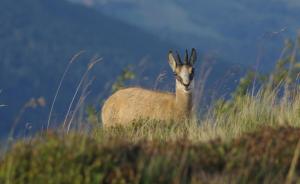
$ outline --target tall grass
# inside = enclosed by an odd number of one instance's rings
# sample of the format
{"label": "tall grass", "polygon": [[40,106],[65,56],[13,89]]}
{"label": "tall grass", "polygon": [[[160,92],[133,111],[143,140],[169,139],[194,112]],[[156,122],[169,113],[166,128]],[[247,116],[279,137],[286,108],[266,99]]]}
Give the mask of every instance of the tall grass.
{"label": "tall grass", "polygon": [[100,125],[93,130],[94,136],[97,138],[104,139],[114,137],[120,137],[135,141],[147,139],[148,140],[154,140],[156,139],[164,141],[175,140],[185,137],[184,138],[194,142],[199,142],[207,141],[219,138],[223,140],[227,141],[240,136],[244,133],[251,132],[261,129],[263,127],[274,127],[274,128],[283,126],[300,127],[300,94],[298,93],[288,100],[278,94],[276,90],[271,91],[260,91],[254,96],[250,95],[241,96],[235,99],[234,103],[226,104],[220,109],[212,109],[200,119],[196,119],[184,122],[163,122],[151,120],[142,120],[134,122],[133,125],[125,126],[119,126],[111,128],[102,129]]}
{"label": "tall grass", "polygon": [[[2,104],[0,104],[0,108],[5,107],[8,105]],[[2,89],[0,89],[0,96],[2,92]]]}
{"label": "tall grass", "polygon": [[200,183],[278,183],[299,181],[299,150],[300,124],[300,94],[296,92],[286,100],[277,90],[266,91],[261,89],[255,96],[249,95],[240,96],[230,103],[223,104],[222,108],[213,109],[200,119],[186,122],[163,122],[151,120],[139,120],[127,126],[119,126],[103,129],[100,125],[96,125],[88,134],[84,131],[72,129],[69,133],[65,132],[56,133],[48,130],[48,134],[37,135],[34,139],[21,140],[13,145],[0,161],[0,183],[8,184],[13,183],[41,183],[45,181],[49,183]]}
{"label": "tall grass", "polygon": [[69,62],[61,78],[57,89],[54,96],[53,100],[51,104],[50,111],[48,116],[47,127],[47,131],[50,127],[50,126],[52,115],[57,98],[61,88],[64,80],[67,74],[70,69],[71,66],[82,53],[84,53],[84,51],[80,51],[80,52],[74,55]]}
{"label": "tall grass", "polygon": [[[90,122],[76,122],[75,115],[79,107],[86,98],[83,94],[75,107],[75,111],[71,113],[75,99],[88,73],[92,68],[96,61],[91,63],[78,84],[63,123],[67,131],[59,131],[47,129],[47,134],[38,135],[32,139],[26,139],[16,142],[0,160],[0,183],[41,183],[46,181],[50,183],[284,183],[299,182],[300,128],[300,94],[297,65],[295,52],[298,48],[297,43],[291,50],[291,55],[285,58],[283,53],[275,71],[268,76],[269,82],[260,82],[260,76],[256,72],[253,80],[243,80],[231,99],[219,101],[200,117],[196,114],[192,117],[199,117],[184,122],[164,122],[151,119],[145,120],[137,120],[126,126],[116,126],[103,129],[100,124],[93,124],[92,129],[71,129],[71,125]],[[205,81],[199,81],[195,100],[197,104],[201,102]],[[49,127],[54,104],[62,82],[68,70],[68,66],[61,80],[50,111],[48,122]],[[210,70],[201,74],[206,79]],[[260,91],[256,86],[260,84]],[[248,89],[247,85],[253,87]],[[196,103],[194,109],[198,107]]]}
{"label": "tall grass", "polygon": [[[193,135],[197,140],[192,140],[187,135],[193,128],[179,125],[173,126],[157,124],[152,127],[142,127],[136,124],[131,127],[119,127],[111,128],[109,132],[98,132],[97,136],[77,133],[63,134],[49,132],[46,136],[38,136],[32,140],[23,140],[16,143],[0,162],[0,183],[6,184],[15,183],[54,183],[182,183],[283,183],[289,170],[293,171],[293,175],[289,176],[293,181],[297,181],[299,167],[295,161],[297,154],[294,154],[300,136],[300,129],[282,127],[278,129],[262,128],[256,132],[244,134],[238,138],[225,142],[219,139],[211,141],[206,141]],[[193,133],[202,131],[194,129]]]}

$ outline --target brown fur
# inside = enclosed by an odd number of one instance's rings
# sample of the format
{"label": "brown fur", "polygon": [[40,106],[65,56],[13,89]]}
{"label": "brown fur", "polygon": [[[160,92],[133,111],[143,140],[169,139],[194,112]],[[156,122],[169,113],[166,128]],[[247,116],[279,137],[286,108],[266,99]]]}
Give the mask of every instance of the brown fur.
{"label": "brown fur", "polygon": [[189,117],[191,107],[191,94],[186,94],[177,90],[176,96],[172,93],[167,93],[148,90],[140,88],[126,88],[128,89],[119,90],[108,99],[105,103],[102,109],[102,120],[104,126],[109,126],[119,124],[127,124],[135,120],[142,119],[148,119],[161,120],[166,121],[184,119]]}

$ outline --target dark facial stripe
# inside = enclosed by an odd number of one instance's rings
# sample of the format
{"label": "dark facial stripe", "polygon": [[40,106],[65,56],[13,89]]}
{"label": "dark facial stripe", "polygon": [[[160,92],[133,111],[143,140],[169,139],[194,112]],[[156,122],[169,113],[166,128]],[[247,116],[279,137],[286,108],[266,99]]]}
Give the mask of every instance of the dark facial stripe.
{"label": "dark facial stripe", "polygon": [[186,87],[188,87],[191,83],[191,82],[190,80],[188,84],[184,84],[182,78],[176,74],[175,76],[176,80]]}

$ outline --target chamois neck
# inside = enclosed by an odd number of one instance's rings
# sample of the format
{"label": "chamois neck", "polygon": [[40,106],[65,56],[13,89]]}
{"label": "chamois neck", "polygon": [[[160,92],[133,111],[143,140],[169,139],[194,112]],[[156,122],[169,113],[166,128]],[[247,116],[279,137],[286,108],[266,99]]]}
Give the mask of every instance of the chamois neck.
{"label": "chamois neck", "polygon": [[189,116],[192,108],[192,94],[193,93],[184,91],[178,82],[176,80],[176,100],[175,104],[177,108],[180,112],[182,112],[188,116]]}

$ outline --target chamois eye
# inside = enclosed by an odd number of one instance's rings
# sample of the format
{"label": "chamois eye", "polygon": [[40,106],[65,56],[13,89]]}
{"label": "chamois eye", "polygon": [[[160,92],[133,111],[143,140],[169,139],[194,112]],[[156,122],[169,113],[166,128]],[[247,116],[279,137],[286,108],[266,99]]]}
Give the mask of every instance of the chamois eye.
{"label": "chamois eye", "polygon": [[180,76],[176,75],[176,79],[181,83],[182,83],[182,78]]}

